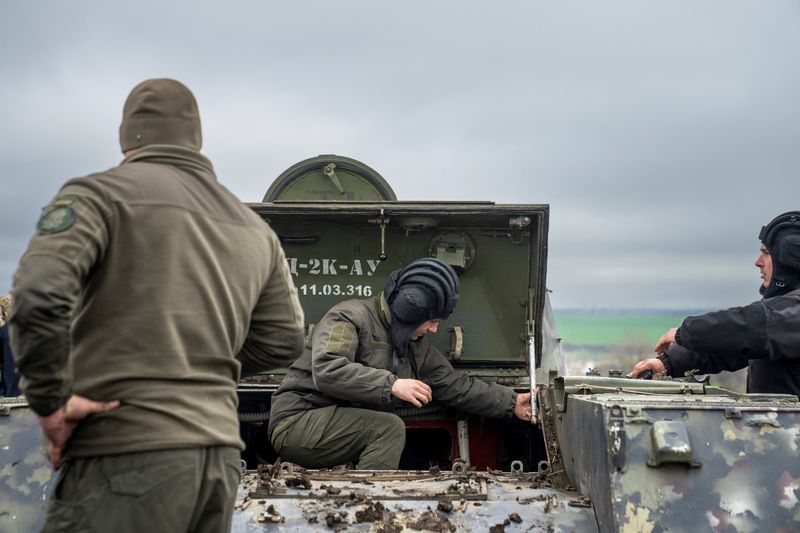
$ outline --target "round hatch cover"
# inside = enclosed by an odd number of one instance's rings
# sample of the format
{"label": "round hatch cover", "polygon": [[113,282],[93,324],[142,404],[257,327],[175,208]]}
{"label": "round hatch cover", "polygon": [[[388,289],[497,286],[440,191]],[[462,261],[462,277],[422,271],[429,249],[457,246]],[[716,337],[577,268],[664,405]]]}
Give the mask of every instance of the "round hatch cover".
{"label": "round hatch cover", "polygon": [[271,185],[264,197],[263,202],[300,201],[345,201],[368,202],[396,201],[396,195],[388,183],[374,170],[362,162],[350,158],[333,155],[321,155],[297,163],[282,173]]}

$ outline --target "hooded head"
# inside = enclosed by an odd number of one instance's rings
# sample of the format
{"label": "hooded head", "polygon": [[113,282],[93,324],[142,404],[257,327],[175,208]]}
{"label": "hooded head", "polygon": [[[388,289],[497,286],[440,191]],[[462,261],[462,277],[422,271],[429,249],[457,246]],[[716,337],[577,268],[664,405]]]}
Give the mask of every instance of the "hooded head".
{"label": "hooded head", "polygon": [[199,152],[202,145],[201,125],[197,104],[193,94],[186,86],[177,81],[169,79],[151,79],[141,83],[132,90],[124,105],[122,122],[120,126],[120,145],[123,152],[154,144],[164,144],[182,146]]}
{"label": "hooded head", "polygon": [[451,266],[437,259],[425,258],[414,261],[401,269],[393,271],[386,283],[383,293],[392,315],[391,326],[392,347],[403,357],[407,354],[410,337],[418,327],[427,321],[435,319],[446,319],[453,311],[459,298],[459,285],[458,276]]}
{"label": "hooded head", "polygon": [[772,274],[769,283],[766,287],[762,285],[760,292],[766,298],[785,294],[800,287],[800,211],[792,211],[780,215],[774,219],[767,225],[763,227],[758,237],[769,252],[772,263]]}

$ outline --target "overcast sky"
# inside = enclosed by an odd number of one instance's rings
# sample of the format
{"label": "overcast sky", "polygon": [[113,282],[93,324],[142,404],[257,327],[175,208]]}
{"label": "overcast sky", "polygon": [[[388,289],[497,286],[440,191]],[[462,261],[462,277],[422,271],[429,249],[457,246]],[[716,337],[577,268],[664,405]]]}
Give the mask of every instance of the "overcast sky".
{"label": "overcast sky", "polygon": [[296,162],[325,152],[357,158],[382,173],[402,200],[492,200],[499,203],[549,203],[551,208],[548,284],[555,308],[718,308],[757,300],[758,271],[754,266],[758,230],[776,214],[800,207],[800,1],[510,1],[314,1],[268,2],[6,0],[0,3],[0,178],[0,291],[6,291],[40,212],[66,179],[115,166],[120,160],[117,133],[124,99],[134,84],[151,77],[173,77],[186,83],[197,96],[204,125],[204,153],[212,159],[221,181],[244,201],[260,201],[273,178]]}

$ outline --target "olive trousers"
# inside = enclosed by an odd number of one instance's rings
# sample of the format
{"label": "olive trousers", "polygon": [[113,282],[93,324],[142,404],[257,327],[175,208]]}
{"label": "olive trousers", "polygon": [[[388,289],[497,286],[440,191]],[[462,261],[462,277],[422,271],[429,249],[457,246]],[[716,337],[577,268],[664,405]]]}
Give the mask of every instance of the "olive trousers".
{"label": "olive trousers", "polygon": [[226,446],[169,450],[116,455],[67,459],[62,465],[50,498],[43,532],[108,532],[112,533],[157,532],[181,533],[188,532],[230,532],[236,494],[240,478],[240,452],[236,448]]}
{"label": "olive trousers", "polygon": [[398,416],[391,413],[350,407],[330,406],[298,413],[279,422],[273,431],[271,438],[272,445],[284,461],[292,462],[306,468],[327,468],[352,462],[357,470],[397,470],[405,442],[405,424]]}

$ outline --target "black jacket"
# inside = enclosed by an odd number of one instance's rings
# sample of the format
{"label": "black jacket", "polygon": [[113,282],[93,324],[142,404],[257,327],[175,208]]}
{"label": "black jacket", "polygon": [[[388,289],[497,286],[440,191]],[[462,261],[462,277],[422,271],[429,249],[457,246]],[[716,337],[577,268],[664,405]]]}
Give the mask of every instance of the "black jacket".
{"label": "black jacket", "polygon": [[676,333],[676,344],[672,345],[663,358],[669,374],[674,377],[682,377],[686,371],[695,369],[702,373],[717,373],[724,370],[733,371],[748,367],[747,391],[755,393],[778,393],[800,395],[800,290],[795,290],[784,295],[764,299],[748,305],[686,318]]}

